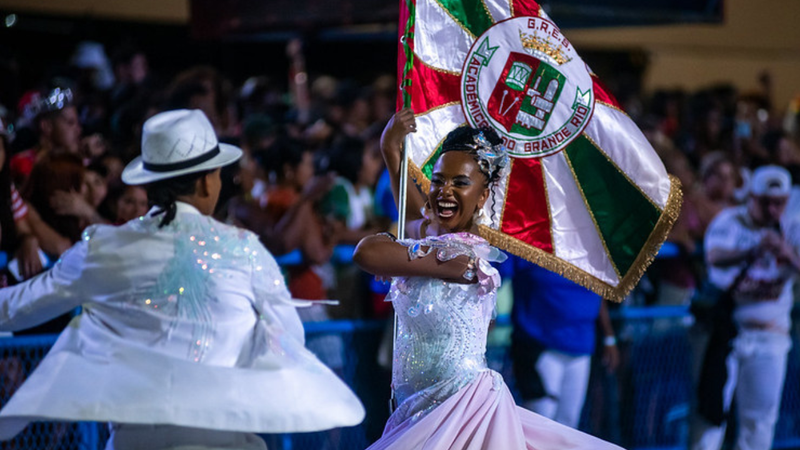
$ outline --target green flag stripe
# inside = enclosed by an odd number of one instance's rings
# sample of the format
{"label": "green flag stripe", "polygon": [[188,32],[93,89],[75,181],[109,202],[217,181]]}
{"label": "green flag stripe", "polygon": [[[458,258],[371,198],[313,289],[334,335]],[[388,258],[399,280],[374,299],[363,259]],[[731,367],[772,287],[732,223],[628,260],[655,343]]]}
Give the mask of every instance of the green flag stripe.
{"label": "green flag stripe", "polygon": [[[442,148],[446,135],[443,135],[440,140],[437,144],[433,152],[428,155],[422,165],[420,169],[427,179],[430,180],[432,174],[433,168],[436,162],[441,154]],[[464,126],[468,126],[468,123],[461,123],[456,128]],[[415,116],[420,118],[420,115]]]}
{"label": "green flag stripe", "polygon": [[642,190],[642,188],[635,183],[629,176],[616,165],[602,149],[588,134],[585,133],[581,136],[586,139],[596,148],[605,155],[606,159],[609,160],[610,164],[614,165],[619,173],[624,176],[627,181],[639,191],[641,195],[645,197],[658,211],[662,211],[662,208],[658,206],[652,198]]}
{"label": "green flag stripe", "polygon": [[565,149],[565,153],[590,210],[595,220],[610,257],[621,276],[625,276],[633,264],[641,250],[645,245],[662,212],[657,208],[582,134]]}
{"label": "green flag stripe", "polygon": [[431,179],[433,168],[441,153],[442,148],[440,144],[436,149],[432,155],[430,156],[421,169],[422,172],[427,178],[429,181]]}
{"label": "green flag stripe", "polygon": [[469,33],[476,38],[493,25],[494,21],[483,0],[434,0],[460,25]]}

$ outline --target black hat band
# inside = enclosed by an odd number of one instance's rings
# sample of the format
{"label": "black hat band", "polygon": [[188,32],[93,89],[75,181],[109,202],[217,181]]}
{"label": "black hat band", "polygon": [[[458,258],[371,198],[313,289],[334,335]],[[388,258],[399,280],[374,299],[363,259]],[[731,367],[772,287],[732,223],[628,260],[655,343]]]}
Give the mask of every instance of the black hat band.
{"label": "black hat band", "polygon": [[219,146],[215,146],[214,148],[196,157],[186,160],[174,163],[163,164],[151,163],[143,161],[143,166],[146,170],[154,172],[168,172],[180,170],[192,167],[203,163],[211,159],[220,154],[220,150]]}

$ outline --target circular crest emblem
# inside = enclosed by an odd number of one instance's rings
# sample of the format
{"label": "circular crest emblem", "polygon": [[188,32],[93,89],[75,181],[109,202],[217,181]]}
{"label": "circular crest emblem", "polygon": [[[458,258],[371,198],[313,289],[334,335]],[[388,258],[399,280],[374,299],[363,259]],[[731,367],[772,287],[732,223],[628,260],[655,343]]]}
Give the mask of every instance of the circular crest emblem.
{"label": "circular crest emblem", "polygon": [[462,105],[465,115],[472,126],[491,126],[502,138],[511,156],[526,158],[546,156],[560,151],[581,133],[590,120],[594,105],[593,82],[587,67],[555,24],[547,19],[535,17],[519,17],[496,23],[474,42],[464,63],[461,82]]}

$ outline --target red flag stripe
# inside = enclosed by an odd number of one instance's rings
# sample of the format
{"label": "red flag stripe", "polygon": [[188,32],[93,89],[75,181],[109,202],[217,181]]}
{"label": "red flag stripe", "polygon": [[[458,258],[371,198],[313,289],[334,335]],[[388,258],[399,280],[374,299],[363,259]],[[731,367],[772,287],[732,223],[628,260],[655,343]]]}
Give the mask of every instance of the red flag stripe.
{"label": "red flag stripe", "polygon": [[511,0],[511,9],[512,17],[527,16],[535,17],[539,17],[539,13],[540,7],[538,3],[534,1],[530,0]]}
{"label": "red flag stripe", "polygon": [[455,74],[436,69],[425,64],[421,60],[415,56],[414,65],[411,75],[412,83],[411,89],[412,97],[412,107],[416,114],[420,114],[428,111],[434,108],[455,102],[461,102],[460,89],[460,75]]}
{"label": "red flag stripe", "polygon": [[553,244],[551,230],[551,223],[545,185],[543,169],[540,160],[535,158],[516,158],[513,163],[509,179],[500,231],[549,253],[553,253]]}
{"label": "red flag stripe", "polygon": [[[403,37],[405,33],[405,27],[410,14],[405,0],[399,0],[400,9],[399,14],[398,39],[397,77],[398,82],[400,87],[402,87],[404,66],[405,66],[405,51],[403,43]],[[396,107],[398,111],[403,108],[403,94],[402,89],[398,89],[397,102]],[[409,43],[410,48],[414,51],[414,43],[412,38]],[[412,37],[415,30],[415,25],[412,25],[411,29]],[[416,0],[411,1],[416,5]]]}
{"label": "red flag stripe", "polygon": [[611,93],[607,87],[596,75],[592,74],[593,86],[594,93],[596,101],[599,101],[605,103],[622,110],[621,106],[615,97]]}
{"label": "red flag stripe", "polygon": [[[423,63],[415,53],[412,68],[408,75],[412,82],[410,89],[412,101],[412,109],[419,114],[444,105],[460,101],[460,75],[436,69]],[[402,84],[405,61],[405,51],[402,39],[405,31],[405,24],[409,16],[409,12],[405,0],[400,0],[400,17],[398,35],[398,79]],[[397,100],[397,110],[401,109],[403,105],[403,93],[399,90]],[[413,38],[409,43],[410,48],[414,52],[414,43]],[[412,25],[411,32],[415,34],[415,26]]]}

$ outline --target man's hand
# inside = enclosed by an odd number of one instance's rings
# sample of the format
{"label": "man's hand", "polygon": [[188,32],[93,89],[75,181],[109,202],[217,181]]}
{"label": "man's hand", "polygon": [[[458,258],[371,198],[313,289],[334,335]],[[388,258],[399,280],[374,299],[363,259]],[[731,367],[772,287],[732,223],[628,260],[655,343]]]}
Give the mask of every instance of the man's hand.
{"label": "man's hand", "polygon": [[776,231],[772,230],[768,230],[762,238],[761,244],[761,248],[772,253],[780,260],[787,262],[794,267],[795,271],[800,271],[800,259],[794,249],[782,235]]}

